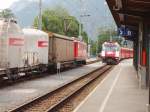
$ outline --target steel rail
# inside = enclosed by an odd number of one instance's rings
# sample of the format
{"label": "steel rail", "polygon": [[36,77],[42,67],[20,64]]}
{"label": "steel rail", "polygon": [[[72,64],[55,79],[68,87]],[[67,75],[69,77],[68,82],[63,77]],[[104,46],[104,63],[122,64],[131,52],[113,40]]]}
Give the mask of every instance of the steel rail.
{"label": "steel rail", "polygon": [[26,103],[19,106],[11,110],[8,111],[11,112],[22,112],[27,110],[43,100],[43,101],[47,99],[52,95],[58,94],[56,93],[60,91],[60,93],[63,89],[68,87],[72,85],[73,84],[80,82],[81,80],[85,78],[86,80],[86,77],[90,76],[90,74],[92,74],[96,72],[101,72],[97,75],[95,76],[91,76],[94,77],[90,79],[92,80],[84,81],[82,82],[86,82],[81,86],[80,86],[75,90],[70,92],[69,95],[65,96],[58,101],[52,105],[50,105],[48,109],[44,110],[44,112],[50,112],[56,110],[54,109],[58,109],[56,108],[64,103],[64,102],[83,88],[94,80],[102,74],[104,73],[111,68],[111,66],[105,65],[101,67],[83,76],[82,76],[79,78],[72,81],[67,84],[63,85],[62,86],[55,89],[55,90],[45,94],[45,95],[40,96],[28,102],[26,102]]}

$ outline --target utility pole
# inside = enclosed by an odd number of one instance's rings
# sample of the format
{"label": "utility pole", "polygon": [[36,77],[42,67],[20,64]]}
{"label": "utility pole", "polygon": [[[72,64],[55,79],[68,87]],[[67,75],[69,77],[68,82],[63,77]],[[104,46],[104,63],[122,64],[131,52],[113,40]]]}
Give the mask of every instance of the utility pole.
{"label": "utility pole", "polygon": [[79,37],[82,41],[82,24],[80,20],[79,27]]}
{"label": "utility pole", "polygon": [[98,48],[99,38],[96,42],[96,57],[98,54],[98,50],[99,46]]}
{"label": "utility pole", "polygon": [[89,36],[88,38],[88,58],[90,58],[91,52],[91,46]]}
{"label": "utility pole", "polygon": [[38,25],[38,29],[41,30],[42,30],[42,0],[39,0],[39,12]]}
{"label": "utility pole", "polygon": [[79,36],[78,36],[82,41],[82,23],[80,22],[82,22],[81,18],[82,12],[82,6],[83,2],[84,1],[80,0],[80,10],[79,23]]}
{"label": "utility pole", "polygon": [[64,18],[64,33],[67,34],[67,32],[69,29],[71,25],[72,19],[73,18]]}
{"label": "utility pole", "polygon": [[[91,51],[90,48],[91,50],[90,40],[88,36],[88,56],[89,58],[91,53],[89,52]],[[79,28],[79,33],[80,31],[79,36],[81,36],[80,40],[81,38],[82,40],[81,32],[82,34],[82,23],[81,26]],[[85,17],[89,17],[91,15],[87,14],[83,14],[85,15],[80,15],[81,18]],[[80,30],[80,28],[81,28],[81,29]]]}
{"label": "utility pole", "polygon": [[[85,8],[84,5],[84,0],[80,0],[80,16],[78,17],[80,17],[79,21],[80,19],[79,24],[79,36],[78,37],[82,40],[83,40],[82,33],[82,18],[85,17],[89,17],[90,15],[89,14],[85,14],[86,9],[83,8]],[[91,45],[90,44],[90,40],[88,37],[88,50],[87,48],[88,52],[88,57],[90,57],[90,53],[91,49],[90,51]]]}
{"label": "utility pole", "polygon": [[[106,9],[106,24],[108,24],[108,26],[109,28],[109,13],[107,7]],[[112,38],[111,27],[110,30],[108,27],[109,34],[109,38],[110,42],[112,42]],[[104,4],[106,7],[108,6],[106,1],[105,3],[104,1]],[[108,23],[107,23],[107,22],[108,22]],[[106,25],[106,26],[107,26],[107,25]]]}
{"label": "utility pole", "polygon": [[80,15],[80,19],[79,28],[79,37],[82,41],[82,26],[81,19],[84,17],[89,17],[91,15],[83,14],[85,15]]}
{"label": "utility pole", "polygon": [[112,42],[112,34],[111,29],[113,28],[110,28],[109,33],[110,38],[110,42]]}

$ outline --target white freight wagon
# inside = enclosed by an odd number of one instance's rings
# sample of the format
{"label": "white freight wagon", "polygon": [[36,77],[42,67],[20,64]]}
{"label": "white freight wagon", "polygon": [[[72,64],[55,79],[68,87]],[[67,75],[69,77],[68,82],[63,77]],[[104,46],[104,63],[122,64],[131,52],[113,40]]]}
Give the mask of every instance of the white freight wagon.
{"label": "white freight wagon", "polygon": [[29,29],[23,29],[23,31],[25,39],[25,56],[24,54],[25,62],[26,66],[36,66],[41,64],[48,65],[48,50],[49,44],[48,46],[49,42],[48,44],[49,39],[48,34],[42,31],[36,29],[32,29],[28,28]]}
{"label": "white freight wagon", "polygon": [[21,28],[20,28],[15,20],[7,19],[0,19],[0,68],[5,69],[15,68],[19,68],[24,66],[24,57],[23,59],[24,53],[24,36],[22,31]]}

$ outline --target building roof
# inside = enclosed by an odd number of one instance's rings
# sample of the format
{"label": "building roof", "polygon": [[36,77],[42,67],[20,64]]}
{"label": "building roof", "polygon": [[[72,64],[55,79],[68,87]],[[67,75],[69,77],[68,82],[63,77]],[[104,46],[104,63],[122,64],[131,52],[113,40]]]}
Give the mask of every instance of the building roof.
{"label": "building roof", "polygon": [[150,22],[148,20],[150,16],[150,0],[106,0],[109,7],[113,16],[118,27],[125,26],[131,29],[132,31],[137,32],[138,32],[139,24],[140,21],[144,21],[148,24],[150,24]]}

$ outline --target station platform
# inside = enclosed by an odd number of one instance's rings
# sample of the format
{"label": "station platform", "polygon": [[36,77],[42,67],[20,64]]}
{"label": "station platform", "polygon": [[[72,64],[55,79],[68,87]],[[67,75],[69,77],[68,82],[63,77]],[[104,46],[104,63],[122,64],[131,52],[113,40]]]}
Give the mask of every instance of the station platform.
{"label": "station platform", "polygon": [[91,64],[89,63],[100,61],[100,59],[96,57],[92,57],[94,58],[88,58],[86,61],[87,64]]}
{"label": "station platform", "polygon": [[131,63],[133,63],[131,59],[127,60],[125,60],[123,61],[114,68],[99,85],[86,97],[74,111],[75,112],[146,112],[146,105],[148,102],[148,90],[144,89],[140,89],[138,83],[137,75],[135,70]]}
{"label": "station platform", "polygon": [[78,78],[100,67],[104,64],[100,62],[98,62],[96,63],[91,64],[76,68],[68,70],[68,71],[63,72],[59,75],[56,74],[43,77],[32,80],[25,81],[8,87],[2,88],[0,90],[0,112],[6,112],[18,106],[30,101],[31,100],[56,89],[57,88]]}

